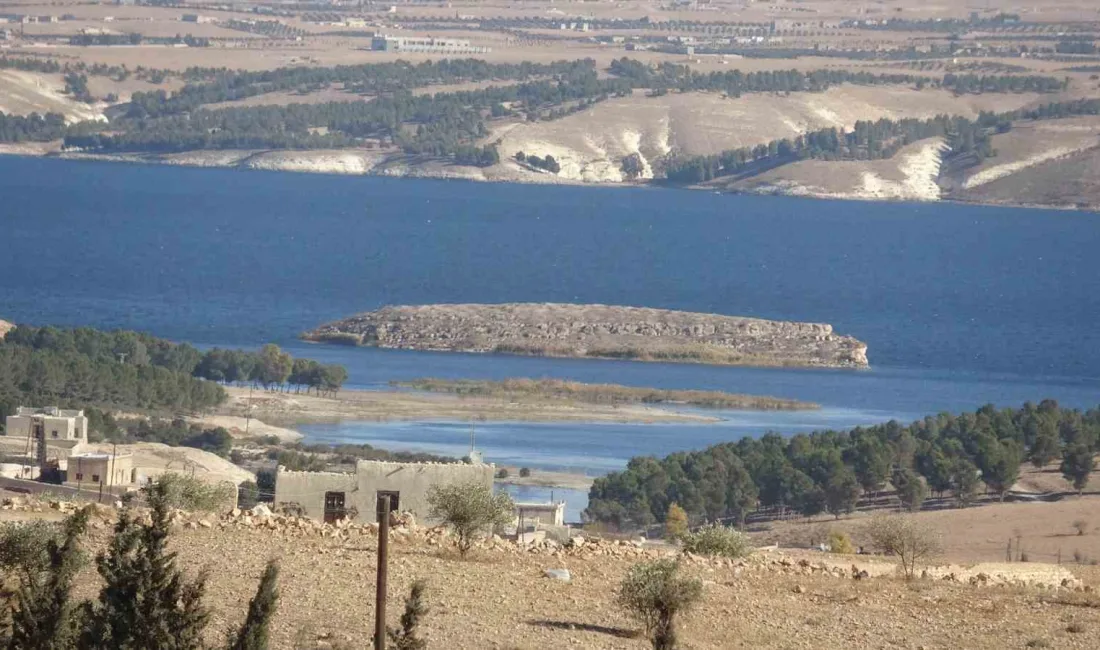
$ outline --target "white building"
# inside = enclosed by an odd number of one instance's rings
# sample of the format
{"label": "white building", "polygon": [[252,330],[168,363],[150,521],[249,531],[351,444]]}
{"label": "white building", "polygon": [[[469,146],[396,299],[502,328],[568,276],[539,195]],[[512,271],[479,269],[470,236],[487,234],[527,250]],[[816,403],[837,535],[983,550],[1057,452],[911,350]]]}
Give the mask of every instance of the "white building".
{"label": "white building", "polygon": [[57,441],[67,441],[79,443],[87,443],[88,421],[82,410],[69,410],[52,407],[37,408],[31,407],[18,407],[16,414],[6,417],[6,432],[8,436],[28,438],[40,427],[48,444]]}

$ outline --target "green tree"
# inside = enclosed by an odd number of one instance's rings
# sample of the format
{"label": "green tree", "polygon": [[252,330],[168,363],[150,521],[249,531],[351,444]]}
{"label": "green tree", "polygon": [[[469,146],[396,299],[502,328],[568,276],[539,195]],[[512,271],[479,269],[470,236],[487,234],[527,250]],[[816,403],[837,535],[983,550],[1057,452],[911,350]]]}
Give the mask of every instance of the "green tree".
{"label": "green tree", "polygon": [[65,519],[61,541],[50,539],[46,544],[47,565],[27,568],[12,604],[11,634],[8,646],[9,650],[68,650],[73,647],[78,631],[71,602],[72,581],[85,560],[78,543],[86,528],[91,508],[86,507]]}
{"label": "green tree", "polygon": [[104,583],[97,604],[87,603],[83,606],[84,626],[79,643],[80,650],[200,650],[203,646],[203,632],[208,619],[208,612],[201,602],[205,586],[205,575],[193,581],[187,580],[176,566],[175,554],[167,551],[169,498],[167,486],[158,481],[146,489],[150,509],[150,524],[142,525],[128,510],[121,513],[114,536],[107,549],[97,557],[97,566]]}
{"label": "green tree", "polygon": [[872,495],[881,489],[889,473],[889,459],[887,454],[880,443],[871,436],[864,435],[859,437],[854,451],[853,467],[858,480],[864,492]]}
{"label": "green tree", "polygon": [[246,618],[235,639],[228,646],[228,650],[267,650],[270,624],[276,612],[279,596],[277,585],[279,569],[276,561],[270,561],[266,567],[257,590],[256,594],[250,602]]}
{"label": "green tree", "polygon": [[1058,433],[1054,425],[1047,418],[1042,418],[1034,440],[1029,450],[1028,458],[1036,468],[1042,468],[1057,458],[1060,451],[1060,443]]}
{"label": "green tree", "polygon": [[1090,476],[1095,466],[1094,454],[1090,448],[1084,444],[1079,443],[1066,446],[1063,454],[1063,458],[1060,469],[1065,479],[1072,482],[1074,488],[1080,495],[1089,482]]}
{"label": "green tree", "polygon": [[860,488],[859,483],[853,471],[845,469],[831,476],[825,488],[825,495],[827,508],[838,520],[841,514],[849,514],[855,510],[860,494]]}
{"label": "green tree", "polygon": [[892,481],[897,491],[898,497],[903,507],[912,512],[918,511],[927,495],[927,489],[921,477],[915,472],[909,469],[899,469],[893,473]]}
{"label": "green tree", "polygon": [[424,580],[417,580],[412,583],[409,596],[406,598],[404,610],[400,619],[400,628],[387,628],[387,635],[390,646],[396,650],[424,650],[427,646],[427,642],[417,636],[419,627],[423,618],[429,612],[425,599],[426,584]]}
{"label": "green tree", "polygon": [[976,497],[979,483],[978,468],[966,458],[957,458],[951,463],[950,477],[952,493],[958,505],[964,507],[970,505]]}
{"label": "green tree", "polygon": [[981,470],[983,482],[1003,501],[1005,496],[1018,479],[1021,459],[1020,449],[1017,443],[1011,440],[997,441],[986,438],[979,443],[978,465]]}
{"label": "green tree", "polygon": [[276,344],[266,344],[261,349],[255,371],[255,379],[268,388],[274,385],[280,385],[286,383],[292,371],[293,363],[291,356],[283,351]]}
{"label": "green tree", "polygon": [[507,493],[501,492],[494,494],[491,487],[476,481],[471,481],[442,485],[434,485],[428,490],[427,499],[430,508],[429,517],[443,522],[454,530],[457,540],[457,546],[461,555],[465,556],[472,547],[477,535],[508,524],[514,520],[515,503]]}
{"label": "green tree", "polygon": [[654,650],[673,650],[676,646],[676,616],[693,608],[702,599],[702,584],[698,579],[685,578],[679,574],[680,564],[671,558],[636,564],[630,569],[620,586],[617,601],[627,611],[641,621]]}

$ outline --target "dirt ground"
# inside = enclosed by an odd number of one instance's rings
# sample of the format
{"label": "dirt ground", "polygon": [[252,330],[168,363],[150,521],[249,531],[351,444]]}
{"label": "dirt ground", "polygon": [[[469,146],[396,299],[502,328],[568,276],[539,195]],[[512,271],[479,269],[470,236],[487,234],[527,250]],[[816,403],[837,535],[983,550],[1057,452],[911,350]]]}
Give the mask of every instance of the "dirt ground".
{"label": "dirt ground", "polygon": [[[932,579],[908,583],[889,576],[860,580],[766,565],[768,554],[759,554],[743,568],[714,562],[686,564],[684,571],[703,580],[704,597],[700,607],[682,618],[680,635],[684,648],[1020,648],[1037,639],[1059,648],[1095,648],[1100,642],[1100,608],[1051,603],[1076,596],[1089,603],[1091,594],[1057,593],[1026,587],[981,587]],[[465,562],[436,547],[410,542],[393,542],[389,569],[387,621],[394,626],[401,612],[401,601],[414,579],[427,579],[429,612],[421,629],[429,648],[603,648],[642,649],[649,644],[636,636],[639,627],[614,604],[615,588],[638,557],[552,555],[482,550]],[[212,611],[211,639],[241,621],[267,559],[278,558],[281,565],[281,602],[272,630],[272,649],[367,647],[372,632],[376,543],[373,537],[350,538],[292,537],[257,529],[181,529],[170,541],[183,568],[191,574],[212,569],[205,601]],[[544,577],[545,569],[568,568],[573,579],[567,584]],[[98,581],[89,570],[80,582],[82,595],[93,595]],[[96,531],[96,547],[104,542],[106,531]]]}
{"label": "dirt ground", "polygon": [[[1006,560],[1010,540],[1014,560],[1023,551],[1031,562],[1060,563],[1073,566],[1087,565],[1100,560],[1100,493],[1080,496],[1066,496],[1054,502],[991,503],[962,509],[950,508],[923,511],[913,515],[924,526],[940,538],[943,547],[942,560],[958,563],[999,562]],[[863,531],[873,512],[861,512],[851,516],[835,519],[831,516],[765,524],[762,531],[754,534],[761,543],[778,543],[782,546],[804,547],[825,541],[830,530],[847,532],[856,545],[871,545]],[[1083,522],[1085,533],[1079,535],[1074,522]]]}

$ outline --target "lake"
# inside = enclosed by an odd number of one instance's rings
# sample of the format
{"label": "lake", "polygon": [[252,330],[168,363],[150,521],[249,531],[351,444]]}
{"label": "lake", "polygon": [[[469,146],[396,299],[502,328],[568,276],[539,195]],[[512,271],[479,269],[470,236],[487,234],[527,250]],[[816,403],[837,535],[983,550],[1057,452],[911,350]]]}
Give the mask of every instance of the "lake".
{"label": "lake", "polygon": [[[256,346],[271,341],[304,355],[349,366],[351,386],[370,387],[421,376],[474,377],[543,376],[644,386],[725,390],[811,400],[826,407],[818,413],[725,414],[721,425],[479,425],[477,436],[488,459],[603,473],[639,453],[661,454],[773,429],[788,432],[917,417],[930,412],[972,410],[988,402],[1009,405],[1051,397],[1081,408],[1100,403],[1100,214],[945,204],[869,203],[725,195],[665,189],[498,185],[451,181],[324,176],[0,157],[0,207],[6,255],[0,258],[0,317],[24,323],[132,328],[202,345]],[[827,323],[868,343],[871,371],[752,369],[607,361],[436,354],[310,346],[296,342],[295,335],[322,322],[392,303],[547,301],[633,305]],[[463,423],[347,424],[306,429],[316,439],[375,441],[396,448],[458,450],[469,442]]]}

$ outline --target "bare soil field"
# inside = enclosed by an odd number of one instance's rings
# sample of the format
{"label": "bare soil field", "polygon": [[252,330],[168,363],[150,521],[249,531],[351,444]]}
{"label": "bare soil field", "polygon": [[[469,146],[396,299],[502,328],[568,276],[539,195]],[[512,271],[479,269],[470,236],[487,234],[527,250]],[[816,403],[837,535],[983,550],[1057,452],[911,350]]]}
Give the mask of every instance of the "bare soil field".
{"label": "bare soil field", "polygon": [[[1031,641],[1032,647],[1093,648],[1100,644],[1100,608],[1076,606],[1072,602],[1089,602],[1093,594],[1022,587],[974,586],[963,582],[924,580],[908,583],[889,576],[892,565],[860,559],[877,577],[852,581],[845,557],[823,563],[822,554],[757,553],[746,561],[687,561],[683,571],[704,581],[702,605],[681,619],[680,640],[688,648],[1023,648]],[[426,578],[429,610],[421,630],[429,648],[561,648],[642,649],[650,646],[637,635],[639,626],[613,603],[616,587],[632,564],[667,552],[640,552],[632,546],[600,545],[596,550],[519,552],[509,542],[476,551],[472,559],[460,562],[452,553],[417,536],[397,535],[390,546],[387,619],[395,626],[412,580]],[[212,570],[204,602],[212,609],[210,640],[221,639],[225,629],[240,623],[267,559],[279,558],[281,602],[271,630],[272,649],[366,647],[372,633],[376,541],[373,536],[354,533],[330,537],[238,526],[178,527],[169,544],[190,576],[205,568]],[[94,596],[99,579],[87,568],[79,580],[78,596]],[[572,579],[567,583],[543,577],[545,569],[568,568]],[[100,549],[108,534],[99,523],[89,545]]]}
{"label": "bare soil field", "polygon": [[103,119],[102,108],[76,101],[63,93],[65,85],[61,75],[46,75],[16,70],[0,70],[0,112],[18,115],[24,115],[36,112],[42,114],[48,112],[60,113],[70,122]]}

